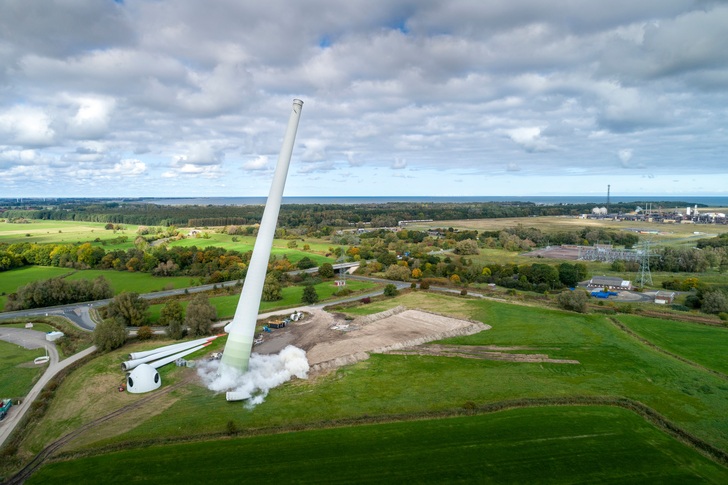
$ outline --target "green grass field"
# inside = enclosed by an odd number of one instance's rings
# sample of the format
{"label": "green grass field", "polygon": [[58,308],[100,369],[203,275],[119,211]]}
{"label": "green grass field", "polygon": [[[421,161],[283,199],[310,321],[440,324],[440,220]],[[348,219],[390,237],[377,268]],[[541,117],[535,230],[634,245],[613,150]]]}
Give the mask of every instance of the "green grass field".
{"label": "green grass field", "polygon": [[192,285],[192,278],[185,276],[159,277],[147,273],[109,270],[81,270],[67,277],[68,280],[88,279],[92,280],[100,276],[104,276],[109,282],[115,294],[125,291],[134,292],[141,294],[170,289],[184,288]]}
{"label": "green grass field", "polygon": [[[334,263],[336,258],[324,256],[328,251],[329,243],[312,241],[308,242],[296,241],[298,248],[288,248],[289,240],[275,239],[271,250],[271,254],[281,258],[284,254],[294,264],[304,257],[307,257],[319,265],[325,262]],[[234,250],[243,253],[253,250],[256,238],[252,236],[236,236],[237,241],[233,241],[233,236],[209,231],[207,237],[188,238],[169,242],[169,247],[189,247],[194,246],[201,248],[212,246],[219,247],[229,250]],[[304,244],[309,244],[311,251],[303,251]]]}
{"label": "green grass field", "polygon": [[45,371],[47,365],[39,366],[33,365],[34,358],[45,355],[43,348],[30,350],[17,345],[0,340],[0,384],[0,398],[19,398],[25,396],[39,376]]}
{"label": "green grass field", "polygon": [[[302,286],[283,287],[282,292],[283,300],[268,302],[262,300],[259,311],[260,313],[267,312],[279,308],[286,308],[301,305],[301,301],[303,290]],[[240,296],[239,289],[236,294],[225,296],[210,297],[210,302],[217,310],[218,318],[223,319],[232,318],[235,312]],[[318,296],[323,300],[331,297],[339,288],[334,286],[333,281],[326,281],[315,286]],[[347,287],[353,291],[360,291],[370,289],[376,287],[376,284],[362,281],[348,280]],[[150,319],[153,324],[157,322],[164,304],[156,304],[150,306]],[[184,301],[180,303],[185,309],[190,301]]]}
{"label": "green grass field", "polygon": [[[0,273],[0,293],[9,294],[32,281],[43,280],[66,275],[68,280],[87,279],[91,280],[103,275],[109,281],[112,288],[116,294],[125,291],[131,291],[139,293],[146,293],[174,288],[182,288],[194,285],[191,277],[157,277],[147,273],[106,270],[75,270],[64,268],[33,266],[27,266]],[[0,310],[4,309],[7,296],[3,294],[0,298]]]}
{"label": "green grass field", "polygon": [[7,300],[7,294],[15,292],[18,288],[27,284],[33,281],[48,279],[69,274],[73,272],[73,270],[66,268],[31,266],[18,268],[0,273],[0,311],[4,309],[5,303]]}
{"label": "green grass field", "polygon": [[[228,421],[233,420],[239,429],[288,427],[367,416],[382,417],[459,409],[467,402],[482,404],[518,398],[562,398],[570,396],[593,396],[625,397],[641,402],[662,414],[678,426],[721,449],[728,450],[728,383],[719,377],[676,360],[640,343],[620,330],[602,316],[575,314],[524,306],[416,292],[365,307],[402,305],[448,314],[468,316],[492,325],[492,329],[472,336],[449,339],[450,343],[469,345],[528,346],[531,353],[544,353],[551,357],[578,360],[581,364],[521,363],[429,356],[373,355],[368,359],[311,381],[297,381],[276,389],[252,412],[226,402],[222,398],[197,385],[189,386],[173,400],[163,405],[164,413],[136,418],[122,434],[116,425],[113,430],[99,431],[87,446],[94,447],[166,437],[200,436],[223,431]],[[58,437],[55,423],[63,420],[52,410],[37,429],[32,448]],[[95,364],[97,370],[121,376],[117,369],[122,357],[120,352],[111,354]],[[81,373],[69,377],[70,389],[79,388],[89,377]],[[75,421],[79,424],[90,418],[90,410],[84,408],[82,417],[77,410]]]}
{"label": "green grass field", "polygon": [[[475,335],[449,339],[445,342],[460,345],[522,346],[529,349],[517,351],[577,360],[580,364],[524,363],[432,356],[381,354],[314,379],[293,381],[273,390],[263,403],[251,411],[193,383],[158,399],[155,404],[99,427],[66,446],[66,451],[92,453],[105,448],[140,448],[45,466],[34,479],[36,483],[66,481],[92,469],[114,480],[118,469],[133,470],[133,475],[120,474],[120,481],[130,482],[150,477],[149,482],[162,483],[181,478],[169,472],[170,462],[185,463],[183,481],[197,481],[197,472],[206,479],[229,481],[219,465],[229,455],[254,457],[240,463],[247,470],[257,470],[260,481],[323,481],[317,470],[325,467],[332,481],[414,481],[589,483],[726,483],[726,468],[709,462],[631,413],[617,409],[590,406],[515,410],[481,416],[325,429],[347,421],[398,420],[406,417],[458,412],[471,404],[478,406],[516,399],[587,397],[628,398],[648,406],[680,428],[719,449],[728,451],[728,380],[670,357],[638,341],[600,315],[586,315],[515,304],[417,291],[343,311],[354,315],[378,312],[398,305],[483,321],[493,328]],[[68,377],[43,420],[33,429],[20,451],[27,458],[70,430],[141,397],[114,391],[123,374],[117,369],[130,347],[98,357]],[[621,321],[654,344],[710,368],[726,369],[719,359],[724,352],[725,329],[619,315]],[[231,421],[237,429],[267,435],[247,439],[217,440]],[[214,299],[219,315],[232,314],[239,295]],[[162,371],[164,386],[177,382],[191,369],[172,368]],[[299,304],[301,295],[288,288],[278,306]],[[146,447],[163,439],[199,440],[193,444]],[[290,456],[290,466],[271,466],[271,454]],[[285,430],[312,429],[295,433],[275,434]],[[326,297],[322,286],[317,287],[320,297]],[[397,470],[382,477],[381,470]]]}
{"label": "green grass field", "polygon": [[124,225],[125,230],[115,232],[104,229],[105,223],[66,221],[55,221],[33,220],[29,223],[23,224],[0,222],[0,242],[9,244],[26,242],[37,243],[72,243],[92,241],[98,238],[103,241],[107,241],[126,234],[133,242],[138,226],[132,225]]}
{"label": "green grass field", "polygon": [[724,374],[728,374],[728,328],[709,326],[691,323],[628,315],[619,315],[618,320],[640,336],[663,349],[706,367]]}
{"label": "green grass field", "polygon": [[[133,248],[139,225],[125,225],[123,230],[118,231],[104,230],[105,223],[32,220],[29,224],[20,224],[0,222],[0,242],[9,244],[26,242],[37,243],[77,243],[90,242],[109,251],[120,249],[124,250]],[[297,240],[297,248],[288,248],[289,240],[275,239],[271,254],[281,257],[284,253],[293,264],[307,256],[319,265],[325,262],[334,262],[336,257],[326,257],[329,247],[334,246],[330,242],[318,239]],[[169,247],[187,247],[194,246],[201,248],[215,246],[244,253],[253,249],[256,237],[248,236],[236,236],[237,241],[233,241],[233,236],[216,232],[211,229],[202,231],[208,237],[189,237],[179,240],[172,240],[167,243]],[[120,236],[127,236],[128,240],[121,243],[113,241]],[[304,252],[302,248],[307,243],[311,249]],[[181,232],[185,235],[189,230],[182,227]]]}
{"label": "green grass field", "polygon": [[486,415],[317,430],[210,442],[151,447],[47,465],[26,483],[68,483],[82,481],[93,483],[201,483],[211,480],[221,483],[586,483],[727,483],[728,471],[668,436],[628,411],[605,407],[545,407],[509,410]]}

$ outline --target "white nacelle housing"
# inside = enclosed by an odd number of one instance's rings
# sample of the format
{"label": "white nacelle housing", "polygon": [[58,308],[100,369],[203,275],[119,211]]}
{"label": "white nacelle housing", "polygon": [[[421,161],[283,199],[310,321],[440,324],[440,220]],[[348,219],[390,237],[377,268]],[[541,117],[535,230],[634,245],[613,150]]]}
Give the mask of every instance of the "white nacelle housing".
{"label": "white nacelle housing", "polygon": [[127,390],[131,393],[144,393],[152,391],[159,388],[161,385],[161,378],[156,368],[148,364],[139,364],[127,377]]}

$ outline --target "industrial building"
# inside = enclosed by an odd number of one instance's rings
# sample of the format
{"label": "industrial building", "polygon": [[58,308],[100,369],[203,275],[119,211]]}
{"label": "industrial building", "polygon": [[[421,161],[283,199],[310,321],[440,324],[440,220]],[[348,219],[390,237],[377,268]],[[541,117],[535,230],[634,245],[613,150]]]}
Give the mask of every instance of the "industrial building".
{"label": "industrial building", "polygon": [[630,281],[615,277],[596,276],[591,278],[587,284],[587,288],[592,289],[596,289],[600,288],[610,290],[629,290],[634,289]]}

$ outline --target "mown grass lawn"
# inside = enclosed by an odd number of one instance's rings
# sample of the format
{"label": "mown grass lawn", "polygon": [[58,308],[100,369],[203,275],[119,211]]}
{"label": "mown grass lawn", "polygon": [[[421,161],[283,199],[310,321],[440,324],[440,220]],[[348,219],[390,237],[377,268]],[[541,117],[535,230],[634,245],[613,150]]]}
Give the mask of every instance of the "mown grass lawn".
{"label": "mown grass lawn", "polygon": [[663,349],[711,369],[728,375],[728,328],[703,325],[692,323],[644,317],[633,315],[619,315],[617,319],[637,334],[654,344]]}
{"label": "mown grass lawn", "polygon": [[622,409],[595,407],[550,407],[508,410],[486,415],[316,430],[220,441],[149,447],[47,465],[26,483],[72,483],[80,480],[92,483],[202,483],[212,480],[219,483],[584,483],[726,483],[728,471],[650,425],[636,415]]}

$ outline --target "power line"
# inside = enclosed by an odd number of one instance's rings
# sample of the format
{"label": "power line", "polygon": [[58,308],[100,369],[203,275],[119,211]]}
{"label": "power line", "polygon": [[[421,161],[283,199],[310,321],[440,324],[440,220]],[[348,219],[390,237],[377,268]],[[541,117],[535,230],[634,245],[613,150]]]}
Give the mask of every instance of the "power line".
{"label": "power line", "polygon": [[643,242],[642,247],[643,245],[642,253],[640,261],[640,285],[643,289],[647,285],[652,285],[653,283],[649,264],[650,252],[650,240],[646,238]]}

